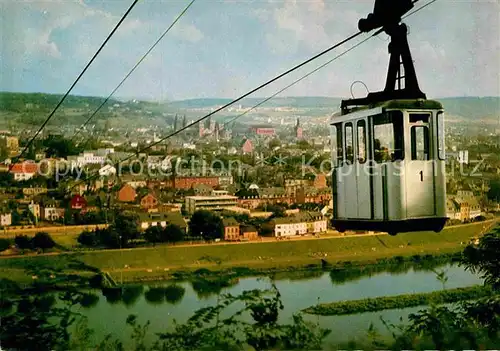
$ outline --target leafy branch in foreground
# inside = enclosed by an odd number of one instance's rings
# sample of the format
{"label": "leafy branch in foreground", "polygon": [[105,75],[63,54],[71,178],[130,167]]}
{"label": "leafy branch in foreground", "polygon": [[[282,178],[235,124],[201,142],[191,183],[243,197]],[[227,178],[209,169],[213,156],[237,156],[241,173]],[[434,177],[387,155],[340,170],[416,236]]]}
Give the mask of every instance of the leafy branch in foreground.
{"label": "leafy branch in foreground", "polygon": [[463,263],[467,269],[474,273],[479,273],[484,280],[485,278],[485,284],[489,285],[496,290],[500,290],[500,226],[497,226],[493,231],[484,235],[480,240],[478,245],[470,245],[466,247],[463,253]]}
{"label": "leafy branch in foreground", "polygon": [[[328,335],[329,331],[305,321],[300,314],[293,315],[293,324],[284,325],[278,324],[279,311],[283,309],[279,291],[273,286],[271,290],[261,291],[257,290],[245,291],[240,296],[222,295],[217,305],[199,309],[185,324],[176,324],[173,331],[159,334],[159,339],[154,348],[161,350],[210,350],[214,349],[237,350],[250,346],[257,350],[272,349],[321,349],[321,344],[324,338]],[[251,316],[252,322],[245,321],[244,316]],[[227,311],[235,309],[237,311],[227,316]]]}

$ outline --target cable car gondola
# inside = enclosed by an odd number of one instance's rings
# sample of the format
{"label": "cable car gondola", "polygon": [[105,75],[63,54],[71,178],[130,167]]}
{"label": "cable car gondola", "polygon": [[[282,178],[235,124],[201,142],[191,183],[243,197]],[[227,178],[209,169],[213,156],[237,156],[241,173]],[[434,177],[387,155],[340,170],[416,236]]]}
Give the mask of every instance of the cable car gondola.
{"label": "cable car gondola", "polygon": [[333,226],[341,232],[348,230],[373,230],[387,232],[392,235],[402,232],[430,230],[440,233],[446,222],[446,200],[444,110],[440,102],[426,99],[425,93],[420,92],[407,39],[407,29],[400,19],[414,4],[410,1],[399,1],[400,7],[386,11],[384,0],[376,0],[374,13],[359,21],[358,28],[364,33],[380,27],[392,38],[389,45],[390,59],[385,89],[380,92],[369,93],[366,98],[342,100],[341,112],[333,116],[330,123],[333,166],[332,179],[334,202]]}

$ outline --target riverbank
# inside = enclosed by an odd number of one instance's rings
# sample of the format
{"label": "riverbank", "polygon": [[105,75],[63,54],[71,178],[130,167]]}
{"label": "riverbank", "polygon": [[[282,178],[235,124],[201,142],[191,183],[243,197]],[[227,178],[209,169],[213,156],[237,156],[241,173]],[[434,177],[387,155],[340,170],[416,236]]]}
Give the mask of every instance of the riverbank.
{"label": "riverbank", "polygon": [[478,299],[485,297],[491,296],[493,292],[490,287],[476,285],[476,286],[467,287],[436,291],[425,293],[397,295],[398,296],[385,296],[374,298],[370,298],[329,303],[324,303],[304,309],[303,312],[310,314],[326,316],[342,315],[346,315],[394,309],[400,309],[435,304],[441,304],[454,303],[462,301]]}
{"label": "riverbank", "polygon": [[[76,260],[101,271],[109,273],[117,283],[175,279],[194,274],[217,275],[245,271],[249,274],[296,270],[300,268],[311,269],[325,267],[337,267],[347,262],[357,265],[370,265],[383,258],[449,254],[462,251],[472,238],[481,235],[492,227],[496,222],[481,222],[461,226],[445,228],[441,233],[428,232],[406,233],[393,237],[388,235],[366,236],[289,241],[268,242],[247,244],[230,244],[194,246],[164,246],[149,248],[79,252],[54,255],[5,258],[0,260],[0,276],[18,280],[32,278],[24,273],[26,267],[45,267],[49,269],[59,269],[68,270],[68,262]],[[78,273],[79,268],[71,272]]]}

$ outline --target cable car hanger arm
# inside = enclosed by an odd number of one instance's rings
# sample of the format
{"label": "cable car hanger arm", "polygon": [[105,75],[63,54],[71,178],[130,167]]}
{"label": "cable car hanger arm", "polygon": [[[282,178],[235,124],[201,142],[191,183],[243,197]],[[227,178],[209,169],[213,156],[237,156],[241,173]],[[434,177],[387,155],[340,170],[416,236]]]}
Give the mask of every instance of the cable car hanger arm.
{"label": "cable car hanger arm", "polygon": [[[411,9],[418,0],[375,0],[374,11],[365,18],[359,20],[358,25],[359,30],[363,32],[369,32],[375,29],[383,30],[390,36],[391,40],[389,47],[390,58],[385,87],[383,91],[370,93],[364,98],[343,100],[341,104],[342,110],[346,109],[350,106],[356,106],[371,105],[380,102],[395,99],[426,99],[426,95],[420,90],[407,39],[407,26],[401,22],[402,17]],[[401,73],[401,64],[403,65],[404,71],[404,76]],[[404,88],[401,83],[404,78]]]}

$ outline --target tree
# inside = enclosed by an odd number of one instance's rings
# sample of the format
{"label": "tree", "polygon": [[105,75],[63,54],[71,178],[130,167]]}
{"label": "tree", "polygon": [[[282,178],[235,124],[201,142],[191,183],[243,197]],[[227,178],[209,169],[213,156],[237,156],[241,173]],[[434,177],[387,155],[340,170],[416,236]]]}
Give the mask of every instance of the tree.
{"label": "tree", "polygon": [[197,210],[192,216],[189,225],[190,232],[192,236],[200,236],[207,240],[215,239],[223,237],[223,226],[222,219],[217,215],[211,212],[204,210]]}
{"label": "tree", "polygon": [[500,180],[492,180],[490,184],[490,188],[487,195],[488,195],[488,198],[493,201],[500,202]]}
{"label": "tree", "polygon": [[116,249],[122,247],[122,243],[120,237],[120,235],[115,231],[110,228],[106,228],[104,229],[96,229],[95,232],[99,242],[104,246],[110,248]]}
{"label": "tree", "polygon": [[[169,350],[239,350],[249,345],[256,350],[281,349],[291,350],[296,349],[302,350],[321,349],[321,343],[330,332],[304,320],[301,315],[297,314],[293,316],[293,324],[283,325],[278,323],[279,312],[283,309],[279,292],[274,286],[273,289],[264,291],[255,290],[245,291],[239,296],[227,295],[222,295],[217,305],[203,308],[195,312],[193,316],[184,324],[175,323],[172,331],[160,334],[160,349]],[[245,313],[249,313],[252,319],[250,323],[239,318]],[[226,316],[226,311],[237,309],[237,312]]]}
{"label": "tree", "polygon": [[158,243],[162,241],[162,233],[163,229],[161,227],[157,226],[152,226],[147,228],[144,234],[144,236],[145,240],[151,243]]}
{"label": "tree", "polygon": [[164,230],[166,242],[178,242],[184,240],[184,236],[185,234],[183,230],[177,225],[173,224],[168,224],[165,228]]}
{"label": "tree", "polygon": [[130,241],[139,237],[139,232],[137,226],[137,216],[135,213],[127,212],[115,212],[113,223],[109,227],[110,231],[116,233],[121,239],[121,247],[127,247]]}
{"label": "tree", "polygon": [[269,147],[271,150],[277,147],[281,146],[281,143],[279,139],[276,138],[272,139],[269,143]]}
{"label": "tree", "polygon": [[66,158],[70,155],[74,155],[78,154],[81,150],[75,146],[75,145],[72,141],[59,136],[51,136],[45,140],[44,140],[43,144],[46,148],[47,157],[51,157]]}
{"label": "tree", "polygon": [[0,252],[9,249],[11,245],[11,241],[7,239],[3,238],[0,238]]}
{"label": "tree", "polygon": [[53,248],[56,244],[49,234],[45,232],[40,232],[36,233],[32,240],[33,247],[42,249],[43,250]]}
{"label": "tree", "polygon": [[32,248],[32,244],[31,240],[28,236],[24,235],[17,235],[14,240],[15,245],[20,249],[22,250],[24,249],[28,249]]}
{"label": "tree", "polygon": [[445,270],[442,270],[438,271],[434,270],[432,271],[436,274],[436,278],[442,285],[444,291],[446,288],[446,284],[449,278],[448,277]]}
{"label": "tree", "polygon": [[21,223],[22,218],[20,214],[19,214],[17,210],[13,210],[11,213],[12,220],[12,224],[15,225],[20,225]]}
{"label": "tree", "polygon": [[25,218],[30,224],[35,225],[36,223],[36,218],[32,212],[28,209],[26,209],[22,214],[22,218]]}
{"label": "tree", "polygon": [[94,247],[99,245],[99,238],[97,237],[95,232],[85,231],[84,231],[78,236],[77,240],[81,245],[89,247]]}
{"label": "tree", "polygon": [[492,232],[485,234],[479,241],[479,245],[468,245],[464,251],[464,255],[463,263],[467,269],[474,273],[479,273],[485,281],[485,284],[491,285],[496,290],[500,290],[500,226],[497,225]]}
{"label": "tree", "polygon": [[311,145],[305,140],[301,140],[297,142],[297,147],[302,150],[306,150],[311,148]]}

